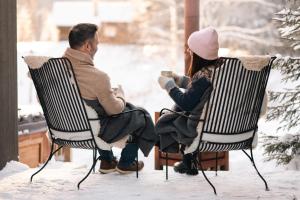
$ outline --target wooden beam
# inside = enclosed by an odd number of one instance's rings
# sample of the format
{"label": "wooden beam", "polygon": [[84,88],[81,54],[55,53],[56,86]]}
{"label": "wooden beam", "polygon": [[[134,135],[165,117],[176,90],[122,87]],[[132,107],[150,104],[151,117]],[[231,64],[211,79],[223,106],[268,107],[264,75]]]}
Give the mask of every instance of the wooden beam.
{"label": "wooden beam", "polygon": [[184,27],[185,33],[185,43],[184,47],[185,61],[185,74],[187,74],[189,66],[190,66],[191,58],[188,52],[187,51],[187,41],[191,33],[192,33],[199,30],[199,8],[200,4],[199,1],[201,0],[186,0],[184,1],[185,5],[184,11],[185,29]]}
{"label": "wooden beam", "polygon": [[0,3],[0,170],[5,166],[8,161],[18,159],[18,148],[17,125],[17,76],[16,39],[16,0],[1,0]]}

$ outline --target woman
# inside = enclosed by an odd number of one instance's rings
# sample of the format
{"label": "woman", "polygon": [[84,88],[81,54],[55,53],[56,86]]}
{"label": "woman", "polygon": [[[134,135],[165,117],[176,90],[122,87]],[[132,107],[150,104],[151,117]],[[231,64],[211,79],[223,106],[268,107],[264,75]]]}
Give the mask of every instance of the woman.
{"label": "woman", "polygon": [[[175,103],[173,110],[178,111],[195,119],[199,119],[205,104],[208,100],[212,90],[211,75],[212,77],[212,68],[218,66],[218,52],[219,48],[218,39],[218,35],[214,28],[210,27],[197,31],[191,34],[188,40],[188,46],[192,59],[187,76],[180,76],[172,72],[171,77],[164,76],[160,76],[158,80],[161,87],[166,90]],[[182,162],[175,164],[174,169],[176,172],[189,174],[190,175],[197,175],[198,171],[196,162],[197,154],[189,153],[184,154],[184,151],[193,141],[198,134],[196,130],[198,122],[176,114],[169,112],[160,117],[156,125],[156,131],[160,138],[160,150],[167,152],[178,152],[179,148],[184,155]],[[178,88],[185,88],[184,93]]]}

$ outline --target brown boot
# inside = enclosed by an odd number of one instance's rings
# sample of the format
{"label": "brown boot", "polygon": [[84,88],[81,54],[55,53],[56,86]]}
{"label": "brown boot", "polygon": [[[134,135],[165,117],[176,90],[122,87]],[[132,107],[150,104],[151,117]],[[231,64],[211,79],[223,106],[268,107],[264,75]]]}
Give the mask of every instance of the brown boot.
{"label": "brown boot", "polygon": [[118,165],[117,165],[116,169],[119,173],[123,174],[127,174],[133,172],[135,172],[137,169],[138,167],[138,171],[142,170],[144,166],[144,165],[143,161],[138,161],[138,166],[136,161],[133,161],[129,166],[125,167]]}
{"label": "brown boot", "polygon": [[103,174],[111,173],[112,172],[116,171],[116,167],[118,163],[118,160],[116,159],[114,159],[110,161],[105,160],[101,160],[100,165],[99,172]]}

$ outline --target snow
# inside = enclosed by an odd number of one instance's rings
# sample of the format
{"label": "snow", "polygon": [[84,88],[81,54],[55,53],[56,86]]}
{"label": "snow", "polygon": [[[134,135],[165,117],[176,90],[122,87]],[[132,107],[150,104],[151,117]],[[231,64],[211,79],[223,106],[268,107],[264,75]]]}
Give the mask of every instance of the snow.
{"label": "snow", "polygon": [[294,138],[295,137],[291,134],[285,134],[284,136],[280,138],[280,141],[284,143],[286,143],[291,142]]}
{"label": "snow", "polygon": [[292,170],[296,170],[300,171],[300,155],[295,155],[295,157],[291,160],[287,166],[287,169]]}
{"label": "snow", "polygon": [[37,105],[23,105],[19,107],[21,109],[18,112],[18,116],[26,116],[31,114],[32,115],[37,115],[41,113],[43,113],[41,106]]}
{"label": "snow", "polygon": [[75,24],[85,22],[99,24],[103,22],[123,22],[128,23],[133,21],[135,8],[132,3],[126,2],[99,2],[97,7],[90,1],[79,1],[77,2],[54,2],[53,9],[53,16],[56,26],[72,26]]}
{"label": "snow", "polygon": [[30,168],[26,165],[22,163],[15,161],[11,161],[6,164],[5,168],[0,171],[0,179],[1,179],[5,177],[9,176],[13,174],[21,172],[26,170]]}
{"label": "snow", "polygon": [[[296,157],[288,167],[276,166],[275,162],[264,162],[263,151],[260,143],[258,148],[254,150],[254,154],[257,166],[261,173],[268,182],[271,191],[266,192],[262,181],[256,173],[248,158],[240,151],[230,152],[230,171],[220,171],[217,176],[212,172],[207,172],[208,177],[216,187],[219,196],[214,195],[212,190],[200,172],[198,176],[188,176],[174,173],[171,166],[169,170],[169,181],[165,180],[164,171],[154,171],[154,156],[152,151],[148,158],[144,158],[140,152],[139,156],[145,163],[145,168],[140,173],[139,179],[136,179],[135,174],[123,175],[116,173],[103,175],[97,172],[90,175],[78,191],[76,185],[87,173],[92,161],[92,151],[74,149],[72,153],[72,162],[66,163],[52,160],[45,169],[34,178],[33,183],[29,183],[30,176],[39,168],[31,169],[23,164],[13,161],[7,163],[6,167],[0,171],[0,199],[33,199],[121,199],[125,200],[144,199],[204,199],[228,200],[243,199],[254,199],[291,200],[300,198],[300,173],[299,168],[300,158]],[[95,64],[110,75],[113,86],[121,84],[125,91],[126,97],[130,102],[145,107],[152,115],[163,107],[169,107],[173,104],[166,92],[161,89],[157,83],[157,78],[161,70],[172,70],[181,74],[183,70],[183,55],[179,56],[176,66],[172,66],[173,61],[167,58],[171,57],[164,52],[171,52],[161,47],[144,48],[143,46],[127,45],[120,46],[100,44],[98,52],[95,57]],[[68,45],[67,42],[49,43],[18,43],[18,94],[19,98],[18,105],[26,110],[26,106],[37,104],[33,85],[26,74],[28,70],[20,56],[33,55],[44,55],[56,57],[61,56]],[[259,132],[275,133],[278,126],[278,121],[267,122],[259,120]],[[282,88],[283,84],[280,80],[280,72],[272,71],[269,82],[268,88]],[[120,149],[114,149],[115,155],[120,156]],[[98,162],[96,169],[100,166]]]}
{"label": "snow", "polygon": [[[42,172],[35,176],[31,185],[29,182],[30,176],[38,169],[30,169],[23,167],[17,162],[10,162],[0,173],[0,199],[12,199],[16,200],[31,199],[71,199],[128,199],[132,200],[137,199],[187,199],[191,200],[196,199],[217,199],[230,200],[241,199],[245,200],[260,199],[287,200],[300,199],[300,171],[286,170],[281,167],[275,167],[275,163],[271,162],[266,163],[262,162],[263,158],[260,149],[254,151],[254,156],[256,156],[257,166],[260,171],[269,184],[271,191],[265,191],[263,183],[256,173],[247,157],[240,151],[236,151],[230,152],[230,171],[219,171],[216,177],[215,172],[211,171],[205,172],[216,188],[219,195],[215,196],[212,189],[205,180],[201,173],[197,176],[190,176],[174,173],[172,167],[169,167],[169,180],[165,181],[165,171],[154,170],[153,157],[153,151],[148,158],[139,157],[145,162],[145,169],[139,173],[139,178],[136,179],[135,174],[121,175],[117,173],[106,174],[92,173],[81,185],[81,189],[77,190],[76,184],[86,174],[91,163],[92,151],[80,150],[83,156],[80,160],[76,160],[70,163],[65,163],[53,160],[49,164]],[[116,149],[115,152],[120,153]]]}

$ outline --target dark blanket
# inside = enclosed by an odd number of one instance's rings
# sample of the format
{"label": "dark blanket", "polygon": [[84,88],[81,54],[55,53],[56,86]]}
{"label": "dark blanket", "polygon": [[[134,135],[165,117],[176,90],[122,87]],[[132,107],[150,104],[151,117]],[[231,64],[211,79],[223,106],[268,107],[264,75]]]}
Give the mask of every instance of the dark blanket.
{"label": "dark blanket", "polygon": [[[200,100],[200,101],[197,105],[191,112],[181,111],[179,112],[190,117],[191,119],[187,118],[171,112],[167,112],[161,116],[155,126],[156,132],[160,138],[160,147],[161,151],[172,153],[178,153],[179,149],[179,144],[187,145],[187,146],[191,144],[198,133],[196,129],[203,110],[205,104],[208,100],[213,88],[209,86],[206,90]],[[174,107],[172,110],[179,111],[178,107]]]}
{"label": "dark blanket", "polygon": [[135,106],[130,103],[126,103],[126,107],[123,112],[134,109],[141,109],[145,112],[146,116],[146,123],[143,113],[139,111],[136,111],[120,115],[116,117],[108,117],[108,116],[98,101],[99,100],[83,100],[96,111],[100,119],[101,127],[99,137],[108,143],[112,143],[117,141],[128,135],[132,135],[134,140],[145,156],[148,156],[152,148],[157,141],[158,137],[154,129],[154,125],[150,115],[145,109]]}

